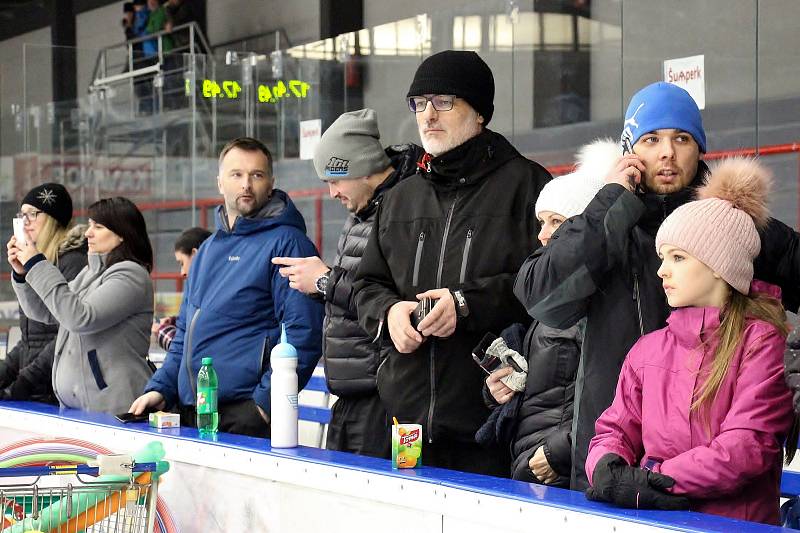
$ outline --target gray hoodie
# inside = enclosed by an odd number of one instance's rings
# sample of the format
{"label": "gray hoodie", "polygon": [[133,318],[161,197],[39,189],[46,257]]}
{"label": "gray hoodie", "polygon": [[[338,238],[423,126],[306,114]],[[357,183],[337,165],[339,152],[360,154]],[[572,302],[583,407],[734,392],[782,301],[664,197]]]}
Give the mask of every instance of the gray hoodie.
{"label": "gray hoodie", "polygon": [[144,388],[151,374],[145,358],[148,352],[154,302],[152,283],[145,268],[133,261],[122,261],[106,269],[104,255],[88,254],[88,265],[68,284],[58,269],[47,261],[37,262],[27,274],[24,283],[13,281],[12,285],[26,315],[41,322],[59,325],[53,368],[53,386],[60,403],[66,407],[111,413],[125,412]]}

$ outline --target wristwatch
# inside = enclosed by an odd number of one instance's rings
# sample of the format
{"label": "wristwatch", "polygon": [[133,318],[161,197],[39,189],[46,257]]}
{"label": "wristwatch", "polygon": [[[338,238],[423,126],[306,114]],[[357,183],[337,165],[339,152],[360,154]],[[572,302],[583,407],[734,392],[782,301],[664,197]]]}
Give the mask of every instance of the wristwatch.
{"label": "wristwatch", "polygon": [[328,285],[329,278],[331,270],[329,270],[315,280],[315,287],[317,291],[320,295],[325,296]]}

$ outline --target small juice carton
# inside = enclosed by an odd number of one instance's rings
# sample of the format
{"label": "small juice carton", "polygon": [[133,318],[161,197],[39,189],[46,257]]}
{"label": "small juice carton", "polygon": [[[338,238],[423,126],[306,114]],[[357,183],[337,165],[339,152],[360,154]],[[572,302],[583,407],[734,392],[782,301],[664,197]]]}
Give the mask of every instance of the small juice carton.
{"label": "small juice carton", "polygon": [[149,426],[156,428],[167,428],[180,427],[180,414],[159,411],[157,412],[151,412],[149,415]]}
{"label": "small juice carton", "polygon": [[422,426],[419,424],[394,424],[392,427],[392,465],[394,469],[399,469],[420,467],[422,463],[421,450],[422,452]]}

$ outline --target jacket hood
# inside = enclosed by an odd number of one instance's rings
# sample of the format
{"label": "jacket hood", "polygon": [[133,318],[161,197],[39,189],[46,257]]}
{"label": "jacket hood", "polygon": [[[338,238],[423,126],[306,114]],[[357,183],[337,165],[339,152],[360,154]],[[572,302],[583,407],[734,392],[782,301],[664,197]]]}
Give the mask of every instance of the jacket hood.
{"label": "jacket hood", "polygon": [[425,178],[438,183],[455,185],[476,183],[495,171],[510,160],[522,156],[503,136],[485,128],[481,133],[449,151],[439,156],[433,157],[426,153],[419,165],[422,173]]}
{"label": "jacket hood", "polygon": [[603,183],[605,177],[615,164],[622,154],[620,143],[609,138],[598,138],[591,142],[582,146],[578,151],[576,155],[576,172]]}
{"label": "jacket hood", "polygon": [[68,232],[65,240],[59,246],[58,254],[60,255],[73,250],[77,250],[86,246],[85,233],[87,229],[87,225],[83,224],[78,224],[71,228]]}
{"label": "jacket hood", "polygon": [[224,204],[217,208],[216,226],[218,230],[240,235],[250,234],[267,230],[280,226],[293,226],[305,233],[306,227],[303,217],[289,197],[287,193],[279,189],[273,189],[271,196],[265,205],[256,213],[248,217],[236,217],[233,230],[229,228],[226,210]]}
{"label": "jacket hood", "polygon": [[376,189],[376,194],[391,187],[398,182],[416,173],[418,169],[417,163],[424,156],[425,152],[422,147],[412,143],[396,145],[389,146],[385,149],[385,153],[389,158],[392,166],[395,170],[383,184]]}
{"label": "jacket hood", "polygon": [[355,215],[359,220],[364,220],[371,216],[377,208],[385,192],[393,187],[401,181],[415,174],[418,170],[417,163],[423,156],[425,152],[423,148],[410,142],[409,144],[395,145],[390,146],[385,149],[385,153],[389,158],[394,171],[388,176],[384,182],[377,187],[369,203],[360,211]]}

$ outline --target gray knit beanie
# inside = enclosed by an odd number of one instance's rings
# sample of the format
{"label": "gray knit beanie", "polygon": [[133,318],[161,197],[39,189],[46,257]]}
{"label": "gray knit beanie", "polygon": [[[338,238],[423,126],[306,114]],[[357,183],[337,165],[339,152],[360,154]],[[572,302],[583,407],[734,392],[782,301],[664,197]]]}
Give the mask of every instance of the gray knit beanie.
{"label": "gray knit beanie", "polygon": [[382,171],[390,166],[390,161],[380,142],[376,111],[368,108],[342,114],[323,134],[316,149],[314,157],[314,166],[319,178],[324,181],[362,178]]}

